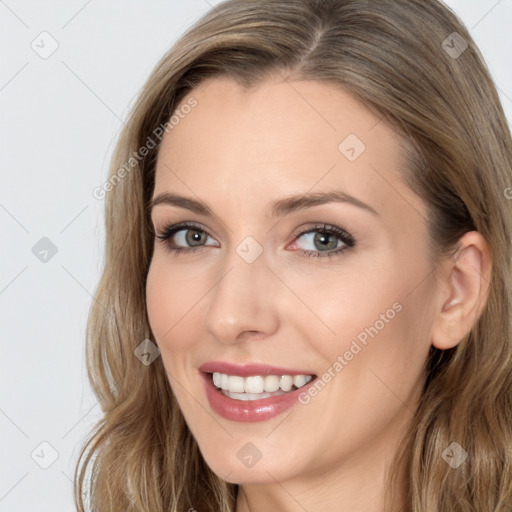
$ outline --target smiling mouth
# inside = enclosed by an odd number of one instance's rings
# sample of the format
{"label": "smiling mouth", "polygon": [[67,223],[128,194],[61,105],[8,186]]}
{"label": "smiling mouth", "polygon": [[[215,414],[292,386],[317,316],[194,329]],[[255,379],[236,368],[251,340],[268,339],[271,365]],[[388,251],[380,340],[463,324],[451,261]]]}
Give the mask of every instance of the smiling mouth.
{"label": "smiling mouth", "polygon": [[312,375],[257,375],[244,377],[235,375],[230,375],[218,372],[214,372],[209,375],[214,385],[218,391],[227,397],[236,400],[247,401],[258,400],[286,394],[293,392],[302,387],[312,380],[316,376]]}

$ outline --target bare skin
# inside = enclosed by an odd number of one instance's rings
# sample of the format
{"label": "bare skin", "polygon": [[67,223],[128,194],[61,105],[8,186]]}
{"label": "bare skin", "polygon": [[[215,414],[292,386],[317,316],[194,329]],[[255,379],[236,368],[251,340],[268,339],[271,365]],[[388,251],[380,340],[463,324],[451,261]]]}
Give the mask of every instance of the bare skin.
{"label": "bare skin", "polygon": [[[401,182],[401,149],[398,134],[344,91],[322,82],[269,80],[248,91],[227,78],[216,78],[191,93],[198,105],[164,137],[157,162],[154,198],[167,191],[207,203],[215,215],[206,216],[172,204],[157,204],[151,212],[155,231],[160,236],[169,225],[188,220],[200,226],[205,237],[195,252],[175,253],[166,246],[192,247],[183,230],[165,242],[157,237],[147,283],[147,305],[151,326],[178,403],[208,465],[219,477],[240,485],[236,512],[327,510],[369,512],[401,510],[405,480],[393,502],[384,505],[385,479],[395,451],[417,405],[425,377],[422,369],[431,345],[445,349],[455,346],[472,325],[485,302],[491,263],[486,241],[476,232],[466,233],[459,256],[442,261],[435,281],[427,251],[426,204]],[[299,403],[279,416],[263,422],[239,422],[223,418],[210,408],[198,367],[211,360],[243,364],[249,362],[303,369],[320,377],[331,368],[331,380],[306,404]],[[330,202],[272,217],[270,203],[297,194],[325,192],[341,189],[371,207],[375,213],[346,202]],[[353,247],[332,234],[328,251],[319,242],[324,225],[341,227],[356,241]],[[332,367],[372,325],[378,332],[336,372]],[[263,251],[252,263],[247,263],[235,249],[250,235]],[[250,441],[262,456],[252,468],[243,464],[236,453]],[[355,138],[348,147],[339,145],[352,133],[366,146],[363,153]]]}

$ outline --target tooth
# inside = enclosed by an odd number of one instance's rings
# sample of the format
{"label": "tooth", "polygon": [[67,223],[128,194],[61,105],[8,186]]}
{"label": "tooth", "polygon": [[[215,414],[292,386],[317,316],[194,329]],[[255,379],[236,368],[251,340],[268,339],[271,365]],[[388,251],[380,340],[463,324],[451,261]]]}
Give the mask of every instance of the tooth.
{"label": "tooth", "polygon": [[227,374],[220,374],[221,376],[220,383],[220,387],[224,390],[228,390],[229,386],[229,378]]}
{"label": "tooth", "polygon": [[275,393],[280,389],[284,392],[290,391],[293,386],[300,388],[310,381],[313,377],[310,375],[285,375],[279,376],[275,375],[259,376],[250,376],[245,378],[241,376],[229,375],[218,372],[213,372],[212,376],[213,384],[225,391],[232,393],[243,394],[247,394],[252,397],[247,399],[257,399],[252,396],[260,396],[265,393]]}
{"label": "tooth", "polygon": [[245,393],[230,393],[229,396],[230,398],[243,401],[247,401],[253,399],[251,394]]}
{"label": "tooth", "polygon": [[250,376],[245,379],[244,389],[246,393],[262,393],[264,390],[264,380],[262,376]]}
{"label": "tooth", "polygon": [[280,386],[279,387],[280,379],[275,375],[266,375],[264,381],[264,388],[265,392],[274,392],[278,390]]}
{"label": "tooth", "polygon": [[309,382],[310,378],[307,377],[309,376],[303,375],[297,375],[293,377],[293,382],[296,387],[299,388],[303,386],[308,382]]}
{"label": "tooth", "polygon": [[284,394],[284,392],[280,390],[278,393],[255,393],[257,394],[249,393],[236,393],[226,392],[225,395],[232,399],[244,401],[259,400],[270,397],[271,396],[275,396],[280,394]]}
{"label": "tooth", "polygon": [[289,391],[291,388],[293,384],[293,377],[289,375],[282,375],[280,381],[280,388],[284,391]]}
{"label": "tooth", "polygon": [[230,392],[239,393],[243,393],[244,391],[244,378],[240,376],[234,376],[230,375],[229,378],[229,384],[228,388]]}

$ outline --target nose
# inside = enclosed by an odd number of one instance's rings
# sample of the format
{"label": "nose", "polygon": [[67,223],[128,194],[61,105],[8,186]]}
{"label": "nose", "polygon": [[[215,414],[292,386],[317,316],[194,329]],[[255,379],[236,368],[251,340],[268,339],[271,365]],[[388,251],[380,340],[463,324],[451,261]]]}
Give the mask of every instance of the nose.
{"label": "nose", "polygon": [[267,266],[265,258],[262,254],[255,262],[247,263],[234,251],[224,262],[222,276],[209,294],[205,297],[207,304],[203,319],[205,329],[209,332],[220,342],[224,344],[233,344],[252,339],[262,339],[274,333],[279,328],[278,286],[279,282]]}

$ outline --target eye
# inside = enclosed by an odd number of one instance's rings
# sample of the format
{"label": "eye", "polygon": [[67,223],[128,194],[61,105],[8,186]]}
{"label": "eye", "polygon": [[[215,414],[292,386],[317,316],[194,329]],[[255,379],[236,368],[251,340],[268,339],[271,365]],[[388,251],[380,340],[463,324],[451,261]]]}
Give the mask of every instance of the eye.
{"label": "eye", "polygon": [[[324,224],[320,224],[296,235],[295,240],[289,248],[296,249],[301,254],[308,257],[333,257],[341,255],[346,250],[355,246],[355,240],[348,232],[336,226]],[[162,233],[156,235],[169,251],[176,253],[184,253],[197,252],[208,246],[219,247],[218,243],[200,226],[189,222],[183,222],[166,227]]]}
{"label": "eye", "polygon": [[209,241],[215,243],[209,245],[218,246],[214,239],[206,233],[206,231],[196,224],[185,222],[169,226],[161,233],[156,235],[165,245],[168,250],[178,253],[195,252],[206,246]]}
{"label": "eye", "polygon": [[296,240],[291,247],[295,249],[298,244],[299,246],[298,252],[309,257],[331,257],[340,255],[346,250],[355,246],[355,240],[349,233],[339,227],[325,224],[321,224],[307,231],[303,231],[296,236]]}

